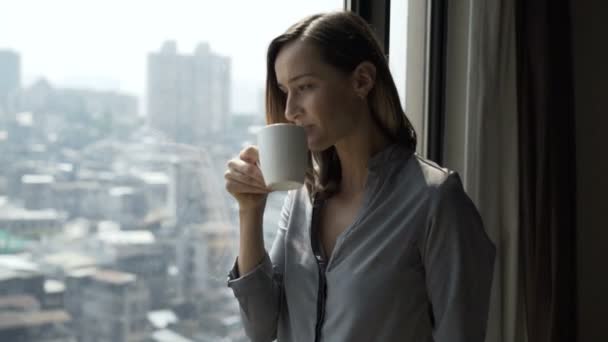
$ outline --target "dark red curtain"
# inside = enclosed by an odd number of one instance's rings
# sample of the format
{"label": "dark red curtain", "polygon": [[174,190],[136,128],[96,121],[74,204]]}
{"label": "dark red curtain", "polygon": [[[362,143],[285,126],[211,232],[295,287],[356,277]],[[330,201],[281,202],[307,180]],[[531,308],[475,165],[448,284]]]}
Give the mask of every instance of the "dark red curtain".
{"label": "dark red curtain", "polygon": [[520,215],[519,219],[521,246],[520,262],[529,342],[563,341],[568,342],[576,341],[576,313],[575,288],[576,282],[575,255],[575,161],[573,87],[570,10],[569,1],[559,0],[516,0],[518,115],[519,137]]}

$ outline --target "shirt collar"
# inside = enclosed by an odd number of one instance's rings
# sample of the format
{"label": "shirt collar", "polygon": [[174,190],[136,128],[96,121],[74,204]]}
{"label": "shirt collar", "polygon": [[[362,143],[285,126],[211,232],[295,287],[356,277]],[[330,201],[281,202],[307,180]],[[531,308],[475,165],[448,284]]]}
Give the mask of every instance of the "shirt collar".
{"label": "shirt collar", "polygon": [[401,161],[407,160],[413,151],[407,146],[400,143],[391,143],[382,150],[378,152],[369,159],[368,164],[368,171],[373,174],[376,174],[382,170],[387,169],[391,166]]}

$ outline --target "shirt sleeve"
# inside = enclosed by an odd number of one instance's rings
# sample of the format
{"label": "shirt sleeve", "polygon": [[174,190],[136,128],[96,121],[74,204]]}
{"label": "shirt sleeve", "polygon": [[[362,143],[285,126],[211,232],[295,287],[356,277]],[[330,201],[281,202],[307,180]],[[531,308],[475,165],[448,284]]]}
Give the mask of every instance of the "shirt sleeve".
{"label": "shirt sleeve", "polygon": [[239,303],[243,325],[246,333],[253,342],[268,342],[276,339],[279,314],[284,301],[284,294],[282,280],[284,269],[284,242],[291,209],[291,193],[286,196],[281,212],[277,233],[270,252],[265,254],[260,264],[246,274],[240,275],[238,268],[238,257],[229,273],[227,285],[232,289],[235,296]]}
{"label": "shirt sleeve", "polygon": [[427,227],[423,251],[423,260],[425,269],[427,290],[431,304],[434,342],[483,342],[485,338],[491,286],[495,259],[495,248],[485,232],[480,215],[471,200],[465,193],[457,173],[451,173],[436,190],[431,208],[431,215]]}

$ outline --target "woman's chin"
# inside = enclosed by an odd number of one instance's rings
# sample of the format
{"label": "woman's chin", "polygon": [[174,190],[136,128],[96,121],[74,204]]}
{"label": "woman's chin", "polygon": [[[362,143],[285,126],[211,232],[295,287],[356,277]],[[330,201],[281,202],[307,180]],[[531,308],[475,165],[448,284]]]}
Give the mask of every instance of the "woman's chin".
{"label": "woman's chin", "polygon": [[308,147],[311,152],[320,152],[324,151],[333,145],[331,144],[325,144],[321,142],[317,141],[314,140],[309,138],[308,141]]}
{"label": "woman's chin", "polygon": [[319,152],[323,150],[319,148],[318,144],[317,144],[309,138],[307,142],[308,148],[311,152]]}
{"label": "woman's chin", "polygon": [[315,145],[309,143],[308,146],[309,151],[312,152],[320,152],[323,150],[321,150]]}

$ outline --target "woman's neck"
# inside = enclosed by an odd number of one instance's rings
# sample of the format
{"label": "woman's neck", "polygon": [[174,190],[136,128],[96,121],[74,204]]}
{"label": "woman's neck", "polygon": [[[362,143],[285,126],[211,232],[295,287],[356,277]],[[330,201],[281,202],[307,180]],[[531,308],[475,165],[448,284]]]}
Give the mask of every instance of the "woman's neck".
{"label": "woman's neck", "polygon": [[360,129],[336,143],[335,146],[341,165],[341,173],[340,194],[349,197],[359,194],[364,190],[368,174],[368,165],[371,157],[388,146],[389,141],[375,124],[370,121],[363,125],[359,125]]}

